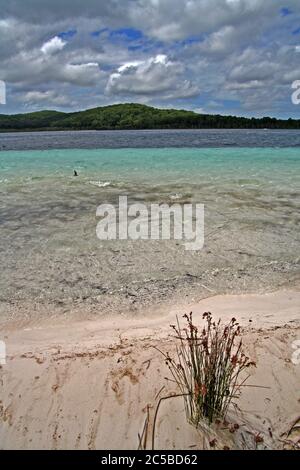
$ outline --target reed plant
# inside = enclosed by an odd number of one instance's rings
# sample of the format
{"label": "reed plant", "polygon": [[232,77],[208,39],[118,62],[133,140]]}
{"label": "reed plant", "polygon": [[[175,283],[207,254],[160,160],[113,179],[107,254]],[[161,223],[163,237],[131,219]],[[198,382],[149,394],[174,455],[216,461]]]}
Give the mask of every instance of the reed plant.
{"label": "reed plant", "polygon": [[225,419],[230,405],[234,400],[239,397],[241,388],[245,383],[248,377],[242,379],[242,374],[245,369],[255,365],[244,352],[241,336],[241,328],[234,317],[224,327],[220,320],[216,323],[213,319],[211,313],[207,312],[203,314],[204,326],[200,330],[194,325],[192,313],[184,315],[186,325],[182,329],[177,316],[177,324],[171,326],[175,333],[175,337],[178,341],[175,358],[170,357],[169,353],[162,352],[173,378],[171,380],[176,382],[184,398],[187,420],[197,427],[201,420],[206,420],[209,424],[221,418]]}

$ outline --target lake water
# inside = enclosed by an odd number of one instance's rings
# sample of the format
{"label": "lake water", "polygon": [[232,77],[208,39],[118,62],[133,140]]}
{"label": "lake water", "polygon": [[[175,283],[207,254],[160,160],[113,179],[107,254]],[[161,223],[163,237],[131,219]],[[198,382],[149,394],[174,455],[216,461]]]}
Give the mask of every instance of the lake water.
{"label": "lake water", "polygon": [[40,150],[64,148],[137,148],[165,148],[174,147],[178,148],[221,147],[300,147],[300,130],[252,130],[242,129],[238,130],[232,129],[227,130],[221,129],[216,130],[212,129],[206,130],[201,129],[197,130],[163,130],[103,131],[78,131],[11,133],[0,133],[0,150]]}
{"label": "lake water", "polygon": [[[0,282],[0,315],[6,316],[72,313],[82,316],[109,313],[140,312],[143,308],[170,301],[197,298],[224,292],[241,292],[273,290],[281,286],[293,286],[299,278],[300,135],[299,131],[214,131],[147,131],[24,133],[0,134],[0,185],[0,259],[2,270]],[[128,195],[129,202],[162,203],[203,203],[205,207],[205,246],[200,252],[187,252],[179,241],[99,241],[96,236],[96,207],[102,203],[117,203],[119,195]],[[73,177],[74,168],[79,176]]]}

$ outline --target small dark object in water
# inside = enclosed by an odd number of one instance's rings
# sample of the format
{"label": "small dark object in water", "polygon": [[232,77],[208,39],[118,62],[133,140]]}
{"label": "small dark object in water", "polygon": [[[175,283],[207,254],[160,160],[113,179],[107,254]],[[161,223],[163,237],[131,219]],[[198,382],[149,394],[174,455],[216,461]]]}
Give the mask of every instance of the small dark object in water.
{"label": "small dark object in water", "polygon": [[78,176],[78,174],[76,170],[74,170],[74,176]]}

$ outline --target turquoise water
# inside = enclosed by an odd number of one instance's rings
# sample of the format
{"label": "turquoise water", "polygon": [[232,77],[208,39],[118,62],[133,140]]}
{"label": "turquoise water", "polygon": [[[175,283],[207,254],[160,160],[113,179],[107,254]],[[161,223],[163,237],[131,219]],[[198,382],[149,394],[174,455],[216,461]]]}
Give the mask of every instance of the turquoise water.
{"label": "turquoise water", "polygon": [[[6,214],[8,210],[16,216],[21,209],[23,217],[26,213],[33,222],[49,208],[48,217],[56,218],[56,213],[63,215],[65,207],[70,204],[85,215],[88,207],[92,208],[103,199],[114,202],[119,194],[126,194],[133,200],[168,202],[168,198],[172,200],[202,202],[208,204],[207,210],[223,212],[232,207],[245,206],[254,209],[258,205],[271,204],[273,209],[283,204],[293,208],[299,197],[300,177],[300,154],[298,149],[292,148],[252,148],[170,149],[117,149],[21,151],[0,152],[0,191],[5,221],[10,221]],[[72,175],[75,168],[78,173],[77,178]]]}
{"label": "turquoise water", "polygon": [[[202,280],[197,289],[204,285],[214,292],[255,289],[261,286],[272,288],[285,283],[293,282],[298,271],[300,186],[300,153],[298,148],[198,148],[128,149],[80,149],[29,151],[0,151],[0,259],[2,270],[0,285],[0,313],[10,311],[12,305],[21,309],[26,305],[50,305],[52,309],[58,308],[71,309],[75,304],[88,310],[96,308],[127,308],[132,298],[126,295],[129,289],[135,289],[137,302],[149,303],[183,288],[192,289],[191,278],[185,278],[187,271]],[[130,201],[169,203],[199,202],[205,204],[205,249],[200,253],[187,253],[174,243],[129,243],[100,244],[95,234],[97,205],[104,202],[117,203],[119,195],[128,195]],[[78,173],[78,177],[73,176],[74,168]]]}
{"label": "turquoise water", "polygon": [[195,182],[201,177],[203,179],[213,177],[221,178],[227,176],[245,178],[249,177],[275,177],[279,180],[292,177],[299,178],[300,152],[298,148],[239,148],[178,149],[171,148],[167,149],[79,149],[32,151],[1,151],[0,158],[1,183],[26,180],[26,178],[43,178],[52,177],[65,179],[72,175],[75,167],[82,178],[91,178],[95,176],[120,182],[125,181],[154,181],[159,176],[164,179],[171,178],[174,182],[186,178]]}

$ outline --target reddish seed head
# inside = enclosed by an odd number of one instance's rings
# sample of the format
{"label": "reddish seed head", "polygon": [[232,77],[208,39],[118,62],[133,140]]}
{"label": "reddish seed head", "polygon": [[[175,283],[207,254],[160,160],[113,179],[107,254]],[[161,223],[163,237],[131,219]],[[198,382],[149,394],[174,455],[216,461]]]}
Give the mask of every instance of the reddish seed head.
{"label": "reddish seed head", "polygon": [[[235,374],[238,368],[242,369],[251,365],[255,365],[243,352],[242,343],[240,340],[237,346],[235,337],[239,335],[240,329],[234,317],[227,325],[219,327],[221,319],[217,323],[212,319],[212,315],[208,312],[203,313],[203,317],[205,326],[198,334],[198,330],[192,321],[192,311],[191,313],[183,315],[186,320],[184,329],[180,326],[170,325],[175,331],[177,339],[182,340],[177,349],[177,359],[171,359],[167,353],[166,362],[173,375],[178,375],[180,381],[185,379],[184,377],[187,372],[189,382],[187,385],[188,395],[193,394],[192,399],[197,410],[202,416],[208,418],[212,423],[216,416],[222,416],[221,410],[217,409],[212,413],[208,404],[212,393],[211,384],[208,389],[205,384],[210,384],[212,375],[213,376],[220,360],[221,368],[223,363],[230,373]],[[237,390],[229,377],[222,386],[222,400],[229,396],[229,402]],[[226,427],[233,433],[238,429],[238,424],[232,424]],[[184,369],[180,363],[181,357],[185,357],[185,364]],[[190,383],[194,381],[194,390],[190,390]],[[194,370],[195,360],[200,369]],[[191,378],[189,381],[189,373]]]}
{"label": "reddish seed head", "polygon": [[218,440],[214,439],[209,442],[210,447],[215,448],[217,441]]}
{"label": "reddish seed head", "polygon": [[233,357],[232,355],[231,362],[234,366],[237,364],[238,360],[237,355],[234,355]]}
{"label": "reddish seed head", "polygon": [[250,362],[249,362],[244,366],[249,367],[251,366],[256,367],[256,363],[252,361]]}
{"label": "reddish seed head", "polygon": [[260,443],[264,442],[264,440],[262,436],[261,437],[260,433],[256,434],[254,437],[255,443]]}

